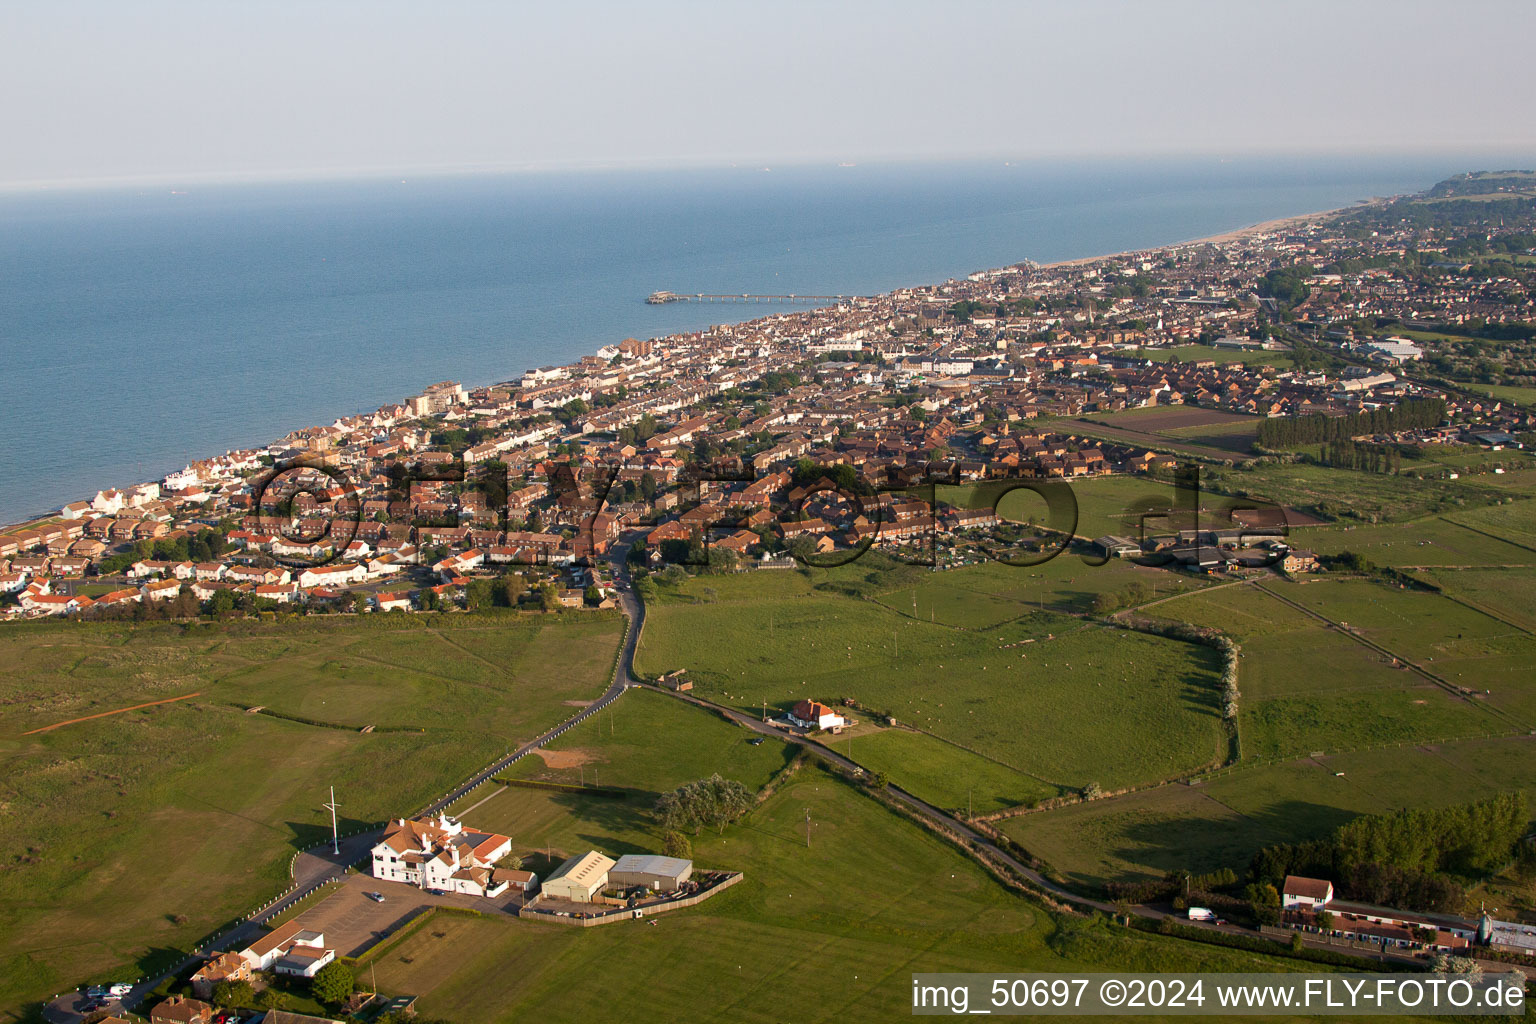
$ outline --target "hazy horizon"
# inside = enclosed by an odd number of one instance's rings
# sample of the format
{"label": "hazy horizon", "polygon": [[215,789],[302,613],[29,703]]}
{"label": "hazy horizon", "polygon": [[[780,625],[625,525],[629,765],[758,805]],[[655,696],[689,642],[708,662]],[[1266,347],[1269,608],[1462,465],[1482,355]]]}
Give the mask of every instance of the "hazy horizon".
{"label": "hazy horizon", "polygon": [[472,0],[427,8],[400,0],[268,4],[150,0],[130,5],[84,1],[14,8],[0,43],[0,82],[13,101],[0,109],[0,188],[562,170],[1070,158],[1530,152],[1526,98],[1536,92],[1536,68],[1523,50],[1536,32],[1536,5],[1488,0],[1448,9],[1423,2],[1300,3],[1281,9],[1190,0],[1149,5],[1095,0],[1068,8],[1026,3],[964,3],[939,9],[907,2],[755,7],[663,0],[639,9],[610,3],[518,8]]}

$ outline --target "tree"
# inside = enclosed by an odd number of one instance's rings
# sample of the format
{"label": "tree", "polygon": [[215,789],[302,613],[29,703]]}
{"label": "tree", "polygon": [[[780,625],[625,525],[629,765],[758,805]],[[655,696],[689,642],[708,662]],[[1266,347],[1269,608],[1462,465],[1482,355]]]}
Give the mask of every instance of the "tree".
{"label": "tree", "polygon": [[653,474],[649,471],[645,471],[642,475],[640,481],[640,487],[641,493],[646,501],[649,502],[654,498],[657,490],[657,481]]}
{"label": "tree", "polygon": [[1102,795],[1102,788],[1098,782],[1092,781],[1083,786],[1080,792],[1081,798],[1086,801],[1096,799]]}
{"label": "tree", "polygon": [[1244,891],[1244,895],[1249,903],[1253,914],[1258,923],[1272,925],[1279,921],[1280,895],[1274,885],[1265,882],[1250,884]]}
{"label": "tree", "polygon": [[1315,922],[1318,928],[1325,933],[1332,931],[1335,923],[1335,919],[1332,912],[1324,910],[1318,910],[1314,916]]}
{"label": "tree", "polygon": [[751,795],[740,782],[723,778],[717,773],[708,778],[690,782],[659,798],[656,808],[667,828],[681,830],[691,828],[696,835],[705,826],[715,827],[719,831],[745,814],[752,804]]}
{"label": "tree", "polygon": [[316,999],[328,1005],[340,1005],[350,997],[355,987],[355,979],[352,969],[345,964],[338,961],[333,961],[324,967],[313,977],[312,992]]}
{"label": "tree", "polygon": [[212,994],[212,1000],[215,1005],[223,1009],[233,1009],[253,1006],[255,1002],[255,991],[249,981],[241,980],[224,980],[215,985]]}
{"label": "tree", "polygon": [[286,993],[269,985],[260,992],[256,1000],[258,1009],[268,1010],[283,1009],[289,1001]]}
{"label": "tree", "polygon": [[1301,932],[1294,932],[1291,937],[1290,943],[1290,947],[1293,952],[1301,952],[1304,948],[1304,940]]}

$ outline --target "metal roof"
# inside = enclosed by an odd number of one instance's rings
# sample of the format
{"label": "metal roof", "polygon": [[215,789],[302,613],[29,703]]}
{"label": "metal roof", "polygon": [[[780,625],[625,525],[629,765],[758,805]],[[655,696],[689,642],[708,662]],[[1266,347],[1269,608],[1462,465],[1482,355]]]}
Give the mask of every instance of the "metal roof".
{"label": "metal roof", "polygon": [[691,870],[693,865],[690,860],[659,855],[641,854],[622,855],[610,871],[620,873],[638,873],[663,877],[677,877]]}

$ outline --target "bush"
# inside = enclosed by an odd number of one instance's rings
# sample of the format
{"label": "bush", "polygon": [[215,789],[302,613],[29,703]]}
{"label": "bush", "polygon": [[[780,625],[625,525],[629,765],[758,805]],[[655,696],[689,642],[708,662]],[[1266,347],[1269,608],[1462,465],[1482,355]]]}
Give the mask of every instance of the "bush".
{"label": "bush", "polygon": [[664,856],[682,859],[692,859],[692,854],[691,842],[685,834],[675,829],[669,829],[664,832],[662,839]]}

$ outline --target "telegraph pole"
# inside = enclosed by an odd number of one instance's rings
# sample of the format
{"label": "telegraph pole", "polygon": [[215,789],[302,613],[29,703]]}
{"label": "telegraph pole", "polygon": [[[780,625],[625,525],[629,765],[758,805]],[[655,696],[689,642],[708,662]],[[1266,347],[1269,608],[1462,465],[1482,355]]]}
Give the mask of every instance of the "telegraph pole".
{"label": "telegraph pole", "polygon": [[806,839],[806,845],[809,849],[811,845],[811,821],[810,808],[806,806],[805,811]]}

